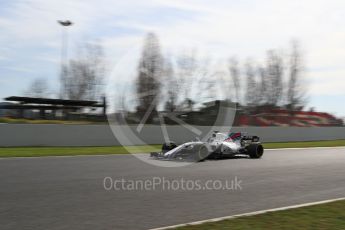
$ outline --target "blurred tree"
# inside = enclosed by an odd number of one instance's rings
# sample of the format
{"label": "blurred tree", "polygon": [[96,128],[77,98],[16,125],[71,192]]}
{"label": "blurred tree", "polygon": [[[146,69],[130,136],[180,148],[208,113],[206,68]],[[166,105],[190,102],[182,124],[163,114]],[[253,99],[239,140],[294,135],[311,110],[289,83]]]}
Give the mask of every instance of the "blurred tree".
{"label": "blurred tree", "polygon": [[238,65],[238,61],[236,57],[231,57],[229,61],[229,69],[232,82],[235,92],[235,98],[237,103],[240,103],[240,97],[241,85],[239,77],[240,73]]}
{"label": "blurred tree", "polygon": [[210,101],[215,100],[217,96],[217,88],[216,90],[217,78],[223,73],[220,73],[216,67],[212,66],[212,62],[209,57],[204,57],[206,58],[197,59],[196,64],[196,69],[193,83],[196,83],[192,86],[195,88],[195,95],[194,102],[199,104],[202,103]]}
{"label": "blurred tree", "polygon": [[187,99],[191,99],[191,91],[193,83],[197,76],[196,77],[198,71],[201,71],[197,68],[199,67],[197,58],[196,57],[196,51],[197,50],[194,49],[187,51],[178,55],[176,59],[176,74],[178,78],[179,89],[180,93],[180,97],[181,97],[179,101],[182,102]]}
{"label": "blurred tree", "polygon": [[165,110],[171,112],[173,112],[177,107],[178,94],[180,90],[179,83],[177,78],[174,73],[174,70],[172,64],[170,60],[166,60],[165,62],[164,73],[164,77],[165,87],[164,91],[166,92],[167,99],[165,103]]}
{"label": "blurred tree", "polygon": [[42,78],[35,78],[31,83],[28,89],[24,91],[24,95],[30,97],[41,98],[45,98],[49,97],[51,93],[50,92],[48,83],[46,79]]}
{"label": "blurred tree", "polygon": [[245,70],[247,78],[247,82],[246,95],[245,100],[246,98],[246,104],[249,106],[257,106],[258,98],[257,99],[258,94],[257,91],[258,93],[257,83],[255,77],[255,72],[252,61],[248,59],[245,65]]}
{"label": "blurred tree", "polygon": [[267,53],[267,57],[266,78],[265,76],[266,81],[266,85],[267,97],[266,101],[268,105],[273,106],[278,106],[282,99],[283,93],[283,71],[284,67],[283,64],[283,59],[280,53],[276,50],[269,50]]}
{"label": "blurred tree", "polygon": [[150,123],[157,112],[157,106],[160,101],[160,93],[162,76],[164,73],[164,62],[163,57],[161,53],[159,41],[157,37],[154,33],[149,33],[146,37],[142,53],[139,64],[138,71],[138,76],[136,82],[136,86],[137,96],[138,100],[137,113],[145,119],[141,121]]}
{"label": "blurred tree", "polygon": [[96,44],[87,44],[79,48],[81,49],[78,51],[79,57],[70,61],[68,65],[63,68],[63,73],[61,78],[62,92],[61,98],[77,100],[98,100],[100,96],[104,95],[104,85],[103,83],[105,71],[105,66],[104,55],[103,50],[101,46]]}
{"label": "blurred tree", "polygon": [[296,39],[291,42],[291,49],[289,59],[289,67],[288,65],[289,72],[289,76],[287,94],[287,105],[288,109],[292,111],[297,109],[297,107],[305,106],[306,102],[305,91],[305,89],[302,84],[302,78],[303,68],[302,57],[299,43]]}
{"label": "blurred tree", "polygon": [[263,105],[267,103],[267,84],[266,75],[266,71],[264,67],[258,67],[257,71],[258,71],[259,76],[258,93],[258,103],[259,105]]}
{"label": "blurred tree", "polygon": [[209,101],[216,100],[217,96],[217,89],[216,87],[218,75],[219,77],[222,73],[219,71],[209,69],[205,69],[204,75],[203,76],[199,83],[200,87],[198,88],[200,89],[197,95],[197,98],[200,99],[195,101],[198,102],[205,102]]}
{"label": "blurred tree", "polygon": [[192,106],[186,106],[186,104],[191,104],[190,101],[193,101],[192,105],[215,99],[216,89],[215,90],[216,82],[216,78],[219,74],[219,71],[211,67],[211,61],[208,56],[202,57],[198,57],[195,49],[191,49],[191,50],[179,55],[176,59],[175,74],[178,80],[177,82],[178,86],[175,90],[178,90],[178,107],[184,108],[186,109],[194,107]]}

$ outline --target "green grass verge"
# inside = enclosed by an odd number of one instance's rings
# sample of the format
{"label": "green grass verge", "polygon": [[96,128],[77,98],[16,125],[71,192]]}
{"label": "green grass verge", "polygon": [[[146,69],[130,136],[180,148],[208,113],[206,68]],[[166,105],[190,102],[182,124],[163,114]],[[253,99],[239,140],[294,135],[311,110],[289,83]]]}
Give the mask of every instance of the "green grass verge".
{"label": "green grass verge", "polygon": [[236,230],[263,230],[267,229],[280,230],[298,230],[303,229],[322,230],[329,229],[336,230],[345,229],[345,201],[338,201],[330,203],[312,206],[282,211],[273,212],[247,217],[243,217],[227,220],[199,225],[176,228],[176,230],[223,230],[227,229]]}
{"label": "green grass verge", "polygon": [[318,141],[298,142],[285,142],[269,143],[265,143],[263,144],[266,149],[286,148],[297,148],[316,147],[330,147],[345,146],[345,140],[331,140],[327,141]]}
{"label": "green grass verge", "polygon": [[78,125],[85,124],[83,125],[92,124],[103,124],[107,122],[98,122],[83,120],[78,121],[68,120],[37,120],[29,119],[11,118],[3,117],[1,118],[0,119],[0,123],[15,124],[69,124]]}
{"label": "green grass verge", "polygon": [[116,154],[125,154],[129,153],[128,150],[132,153],[150,152],[154,151],[158,151],[161,146],[159,145],[148,145],[146,146],[131,146],[125,147],[121,146],[103,147],[8,147],[0,148],[0,157],[27,157],[50,156],[62,156],[83,155],[93,155]]}
{"label": "green grass verge", "polygon": [[[127,148],[131,153],[142,153],[156,151],[160,149],[161,145],[148,145],[146,146],[133,146],[125,147],[121,146],[105,147],[4,147],[0,148],[0,157],[25,157],[48,156],[58,156],[81,155],[92,155],[115,154],[128,154]],[[292,142],[270,143],[265,143],[263,144],[266,149],[284,148],[301,147],[324,147],[345,146],[345,140],[335,140],[333,141],[323,141],[301,142]]]}

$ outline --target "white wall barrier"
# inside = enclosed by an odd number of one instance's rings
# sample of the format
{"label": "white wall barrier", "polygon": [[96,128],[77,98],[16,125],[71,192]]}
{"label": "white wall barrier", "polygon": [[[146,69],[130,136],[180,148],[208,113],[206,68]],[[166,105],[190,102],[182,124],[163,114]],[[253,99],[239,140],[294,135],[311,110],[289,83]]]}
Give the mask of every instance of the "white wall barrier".
{"label": "white wall barrier", "polygon": [[[137,135],[139,139],[128,138],[130,142],[127,143],[119,142],[108,125],[72,125],[38,124],[0,124],[0,146],[4,147],[7,146],[111,146],[123,144],[131,144],[135,145],[144,143],[151,144],[159,144],[164,142],[161,127],[157,126],[145,126],[139,135],[136,131],[136,127],[131,127],[131,131]],[[291,127],[233,127],[232,131],[236,131],[246,132],[250,135],[256,135],[260,136],[263,142],[306,141],[323,140],[345,139],[345,127],[313,127],[309,128]],[[170,139],[178,143],[194,139],[195,134],[179,126],[168,126],[167,129]],[[204,132],[211,130],[218,130],[214,127],[197,126],[196,128]]]}

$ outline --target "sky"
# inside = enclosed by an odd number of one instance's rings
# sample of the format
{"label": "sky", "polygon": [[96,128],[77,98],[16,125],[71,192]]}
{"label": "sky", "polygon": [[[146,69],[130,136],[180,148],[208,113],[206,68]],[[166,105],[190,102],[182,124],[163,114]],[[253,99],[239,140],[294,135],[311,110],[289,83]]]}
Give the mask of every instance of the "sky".
{"label": "sky", "polygon": [[52,91],[57,93],[60,64],[62,27],[56,21],[69,19],[75,24],[68,29],[68,54],[71,59],[77,54],[77,47],[83,42],[98,42],[104,47],[109,68],[108,85],[122,85],[129,79],[122,73],[138,56],[145,34],[152,31],[158,35],[165,53],[174,52],[191,47],[201,48],[213,57],[225,60],[234,55],[243,61],[249,57],[259,62],[263,60],[268,49],[286,49],[292,39],[298,39],[302,47],[306,69],[305,79],[307,83],[308,107],[313,107],[318,111],[329,112],[341,117],[345,117],[345,108],[343,104],[345,97],[345,13],[345,0],[279,0],[246,0],[242,1],[226,0],[125,0],[100,0],[96,1],[86,0],[0,0],[0,99],[9,96],[22,94],[35,78],[46,78]]}

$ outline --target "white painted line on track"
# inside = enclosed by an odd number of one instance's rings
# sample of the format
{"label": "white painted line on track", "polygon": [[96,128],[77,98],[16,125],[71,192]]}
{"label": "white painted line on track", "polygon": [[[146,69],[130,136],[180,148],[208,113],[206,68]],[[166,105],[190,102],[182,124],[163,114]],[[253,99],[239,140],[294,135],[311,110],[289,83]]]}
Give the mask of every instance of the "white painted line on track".
{"label": "white painted line on track", "polygon": [[263,210],[252,212],[234,215],[221,217],[198,221],[187,223],[156,228],[149,229],[152,230],[161,230],[172,229],[180,227],[183,227],[191,225],[198,225],[207,223],[212,222],[216,222],[224,220],[235,219],[235,218],[251,216],[268,213],[271,212],[282,211],[292,209],[316,205],[329,203],[332,202],[345,200],[345,197],[340,198],[332,199],[320,201],[301,204],[283,207],[271,209]]}

